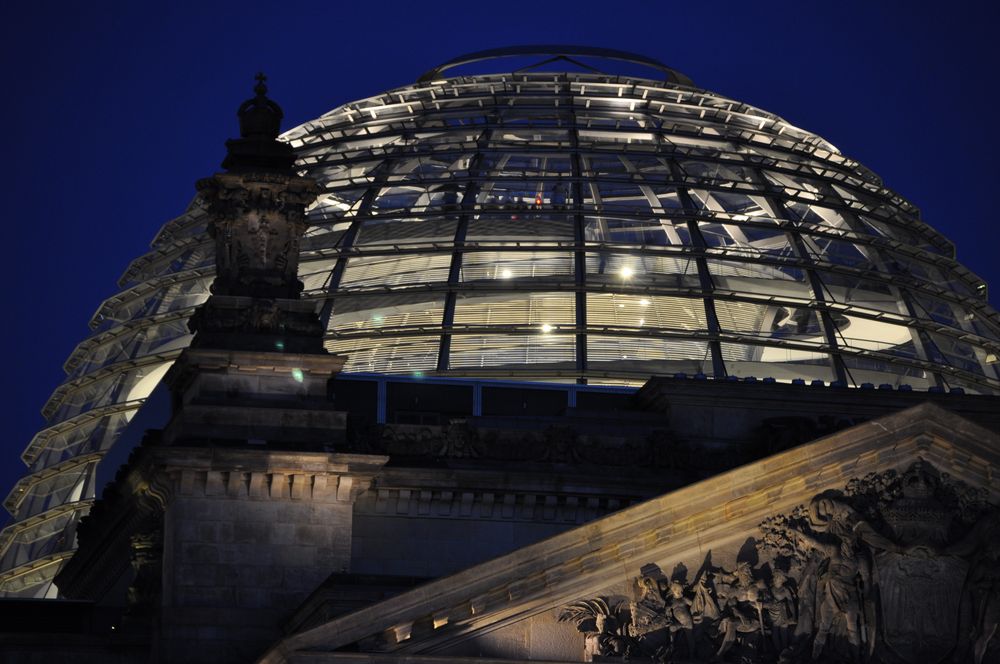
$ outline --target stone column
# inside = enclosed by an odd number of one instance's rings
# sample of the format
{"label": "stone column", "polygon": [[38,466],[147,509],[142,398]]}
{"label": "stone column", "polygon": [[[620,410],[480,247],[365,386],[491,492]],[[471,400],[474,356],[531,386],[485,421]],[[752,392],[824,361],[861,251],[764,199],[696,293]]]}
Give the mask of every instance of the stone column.
{"label": "stone column", "polygon": [[349,570],[353,505],[356,496],[367,488],[387,458],[363,455],[285,452],[266,452],[259,450],[188,450],[177,448],[160,450],[161,471],[172,476],[175,490],[165,514],[161,653],[163,661],[202,661],[225,662],[251,661],[282,636],[281,622],[331,574]]}

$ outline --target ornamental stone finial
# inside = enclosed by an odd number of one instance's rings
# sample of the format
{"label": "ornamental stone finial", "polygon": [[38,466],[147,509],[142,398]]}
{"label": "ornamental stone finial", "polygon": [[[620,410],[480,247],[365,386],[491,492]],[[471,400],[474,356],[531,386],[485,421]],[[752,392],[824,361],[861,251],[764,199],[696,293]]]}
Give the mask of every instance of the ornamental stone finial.
{"label": "ornamental stone finial", "polygon": [[254,88],[255,96],[241,104],[237,112],[240,130],[240,138],[227,141],[228,154],[222,165],[228,172],[261,171],[291,173],[294,160],[294,153],[289,145],[278,140],[283,113],[281,107],[267,96],[266,76],[262,73],[258,73],[255,78],[257,82]]}
{"label": "ornamental stone finial", "polygon": [[244,102],[238,110],[241,138],[275,139],[280,134],[280,123],[283,117],[283,112],[279,105],[267,97],[266,76],[262,73],[258,73],[255,78],[257,82],[254,88],[255,97]]}
{"label": "ornamental stone finial", "polygon": [[211,289],[214,296],[192,318],[191,327],[198,333],[192,345],[217,348],[266,349],[282,348],[296,352],[320,352],[322,336],[320,325],[311,305],[298,301],[303,284],[298,280],[299,242],[308,227],[305,210],[315,199],[320,189],[313,180],[299,176],[293,171],[294,154],[290,145],[278,140],[282,110],[266,96],[265,76],[257,74],[256,96],[239,106],[240,137],[226,142],[228,153],[222,165],[227,171],[199,181],[196,186],[209,211],[208,231],[215,241],[216,277]]}

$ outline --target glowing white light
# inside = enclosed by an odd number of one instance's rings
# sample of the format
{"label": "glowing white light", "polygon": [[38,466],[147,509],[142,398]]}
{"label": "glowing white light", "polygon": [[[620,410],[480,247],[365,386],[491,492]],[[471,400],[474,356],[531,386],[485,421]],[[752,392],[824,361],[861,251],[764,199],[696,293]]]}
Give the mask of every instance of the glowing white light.
{"label": "glowing white light", "polygon": [[620,274],[624,279],[628,279],[633,276],[634,272],[632,268],[626,266],[622,268]]}
{"label": "glowing white light", "polygon": [[640,306],[649,306],[650,304],[650,300],[644,298],[639,301]]}
{"label": "glowing white light", "polygon": [[553,328],[550,324],[543,324],[541,328],[541,329],[543,333],[547,333],[551,332]]}
{"label": "glowing white light", "polygon": [[512,273],[510,269],[509,269],[504,268],[501,272],[501,277],[505,279],[511,278],[512,274]]}
{"label": "glowing white light", "polygon": [[645,320],[644,318],[640,318],[639,322],[639,326],[643,326],[645,322]]}

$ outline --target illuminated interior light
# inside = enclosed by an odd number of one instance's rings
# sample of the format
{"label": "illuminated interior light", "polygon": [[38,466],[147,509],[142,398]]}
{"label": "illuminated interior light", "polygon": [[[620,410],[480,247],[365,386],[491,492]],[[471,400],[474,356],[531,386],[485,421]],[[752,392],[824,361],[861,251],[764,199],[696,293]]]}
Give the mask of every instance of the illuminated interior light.
{"label": "illuminated interior light", "polygon": [[501,277],[505,279],[511,278],[512,274],[512,270],[506,268],[501,271]]}
{"label": "illuminated interior light", "polygon": [[639,301],[640,306],[649,306],[650,304],[650,300],[644,298]]}
{"label": "illuminated interior light", "polygon": [[545,333],[549,333],[551,332],[553,328],[551,325],[547,324],[543,324],[541,328],[542,332]]}
{"label": "illuminated interior light", "polygon": [[639,322],[639,326],[643,326],[645,322],[645,320],[644,318],[640,318]]}
{"label": "illuminated interior light", "polygon": [[622,267],[620,274],[624,279],[628,279],[632,277],[634,273],[633,269],[629,267]]}
{"label": "illuminated interior light", "polygon": [[304,375],[302,370],[298,368],[294,368],[291,373],[292,377],[296,382],[301,383],[304,381]]}

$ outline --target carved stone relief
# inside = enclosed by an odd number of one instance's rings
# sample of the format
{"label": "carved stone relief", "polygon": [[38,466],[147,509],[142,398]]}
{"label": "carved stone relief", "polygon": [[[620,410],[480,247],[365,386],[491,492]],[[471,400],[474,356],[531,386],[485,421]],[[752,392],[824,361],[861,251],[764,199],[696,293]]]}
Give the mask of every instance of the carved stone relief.
{"label": "carved stone relief", "polygon": [[1000,639],[996,635],[1000,612],[1000,510],[986,503],[984,493],[947,477],[921,459],[900,474],[893,470],[852,480],[843,491],[824,491],[790,512],[767,518],[742,548],[731,568],[715,565],[710,551],[691,579],[682,563],[666,574],[656,565],[646,565],[635,579],[631,597],[609,596],[576,603],[561,610],[560,619],[577,623],[592,658],[646,658],[662,662],[703,661],[750,662],[876,662],[890,664],[951,661],[980,663],[1000,659]]}
{"label": "carved stone relief", "polygon": [[210,217],[209,231],[216,243],[217,276],[213,286],[213,293],[221,295],[258,295],[263,297],[296,298],[303,286],[297,279],[299,240],[308,226],[304,208],[315,199],[318,189],[311,180],[275,173],[253,173],[249,174],[221,174],[199,181],[198,190],[207,203]]}
{"label": "carved stone relief", "polygon": [[134,535],[130,538],[130,561],[134,574],[133,580],[127,591],[128,611],[131,616],[144,615],[154,612],[162,592],[162,568],[163,546],[162,531],[156,530]]}

